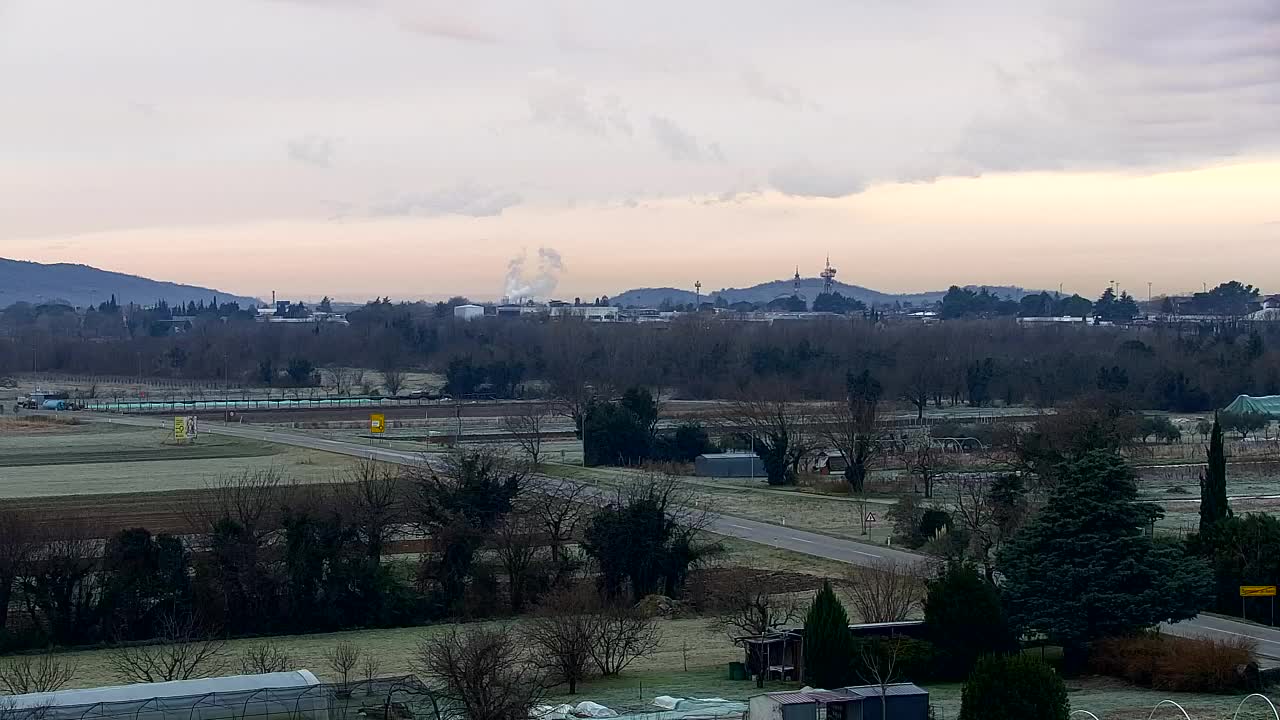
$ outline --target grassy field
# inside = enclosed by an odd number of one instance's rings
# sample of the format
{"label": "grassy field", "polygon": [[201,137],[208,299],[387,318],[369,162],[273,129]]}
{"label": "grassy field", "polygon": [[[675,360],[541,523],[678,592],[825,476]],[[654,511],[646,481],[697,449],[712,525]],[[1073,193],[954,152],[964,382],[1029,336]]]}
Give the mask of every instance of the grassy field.
{"label": "grassy field", "polygon": [[347,458],[329,453],[248,441],[205,433],[194,444],[176,445],[167,430],[87,423],[74,425],[52,424],[21,431],[0,429],[0,498],[45,497],[82,494],[109,494],[200,489],[218,476],[268,468],[277,468],[297,483],[327,482],[350,462]]}

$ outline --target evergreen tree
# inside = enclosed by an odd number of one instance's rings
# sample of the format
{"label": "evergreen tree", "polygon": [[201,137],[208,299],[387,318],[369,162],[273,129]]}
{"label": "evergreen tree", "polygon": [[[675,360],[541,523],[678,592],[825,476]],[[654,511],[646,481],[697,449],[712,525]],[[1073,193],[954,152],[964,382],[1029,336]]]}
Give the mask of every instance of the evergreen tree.
{"label": "evergreen tree", "polygon": [[1069,717],[1069,703],[1064,682],[1054,669],[1038,659],[1020,655],[990,655],[979,660],[962,691],[962,702],[959,720],[1065,720]]}
{"label": "evergreen tree", "polygon": [[971,671],[977,659],[985,654],[1006,652],[1018,646],[1007,625],[996,588],[981,577],[972,565],[953,563],[935,578],[928,582],[924,613],[928,638],[938,650],[940,668],[947,677],[963,678]]}
{"label": "evergreen tree", "polygon": [[1207,565],[1176,546],[1154,542],[1145,531],[1163,514],[1157,506],[1137,501],[1136,476],[1117,453],[1095,450],[1059,466],[1060,482],[1045,507],[999,554],[998,565],[1006,580],[1002,588],[1011,625],[1023,632],[1042,633],[1068,653],[1068,662],[1079,660],[1088,643],[1098,638],[1126,634],[1160,623],[1193,617],[1208,604],[1212,580]]}
{"label": "evergreen tree", "polygon": [[849,623],[847,613],[828,582],[824,582],[822,589],[816,596],[806,615],[803,642],[805,683],[822,688],[836,688],[844,686],[849,679],[854,649],[853,639],[848,627]]}
{"label": "evergreen tree", "polygon": [[1221,520],[1231,516],[1226,493],[1226,464],[1222,430],[1219,418],[1215,415],[1210,436],[1206,470],[1201,473],[1201,496],[1199,534],[1205,538]]}

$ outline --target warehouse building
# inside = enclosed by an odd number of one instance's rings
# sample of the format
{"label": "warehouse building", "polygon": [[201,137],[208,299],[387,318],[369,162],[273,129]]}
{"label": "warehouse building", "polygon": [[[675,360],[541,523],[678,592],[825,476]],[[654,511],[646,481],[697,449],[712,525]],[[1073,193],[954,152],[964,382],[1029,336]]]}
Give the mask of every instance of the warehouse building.
{"label": "warehouse building", "polygon": [[695,460],[695,475],[702,477],[741,478],[757,477],[764,479],[767,474],[764,469],[763,462],[756,453],[744,452],[729,452],[725,453],[707,454],[699,455]]}

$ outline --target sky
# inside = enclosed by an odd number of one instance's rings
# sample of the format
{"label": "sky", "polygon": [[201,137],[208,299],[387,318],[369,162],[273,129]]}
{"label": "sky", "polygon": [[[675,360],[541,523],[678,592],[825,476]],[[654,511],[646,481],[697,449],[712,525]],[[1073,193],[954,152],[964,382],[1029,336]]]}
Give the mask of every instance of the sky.
{"label": "sky", "polygon": [[1280,293],[1280,4],[1273,0],[749,0],[218,0],[0,0],[0,258],[78,263],[261,297],[414,298],[461,294],[487,300],[519,286],[562,297],[610,295],[634,286],[739,287],[800,273],[814,277],[829,254],[841,281],[887,291],[923,291],[958,284],[1020,285],[1096,294],[1112,280],[1139,296],[1186,291],[1234,277]]}

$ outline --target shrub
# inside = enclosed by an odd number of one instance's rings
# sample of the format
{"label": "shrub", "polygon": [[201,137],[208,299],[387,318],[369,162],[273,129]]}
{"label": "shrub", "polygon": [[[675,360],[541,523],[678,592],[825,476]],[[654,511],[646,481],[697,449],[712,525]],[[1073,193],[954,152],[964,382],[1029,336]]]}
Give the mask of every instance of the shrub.
{"label": "shrub", "polygon": [[1104,639],[1094,643],[1090,657],[1090,666],[1095,672],[1124,679],[1134,684],[1159,690],[1182,692],[1228,692],[1242,689],[1247,685],[1246,677],[1240,670],[1253,662],[1254,644],[1244,638],[1219,639],[1197,638],[1176,638],[1151,632],[1130,637]]}
{"label": "shrub", "polygon": [[1008,651],[1017,648],[1016,640],[1007,625],[996,589],[970,565],[953,563],[927,584],[928,590],[924,605],[925,622],[929,637],[938,650],[938,673],[943,677],[960,679],[967,676],[980,656]]}
{"label": "shrub", "polygon": [[962,705],[958,720],[1067,720],[1069,708],[1065,684],[1054,669],[1036,658],[1020,655],[989,655],[978,661],[962,691]]}

